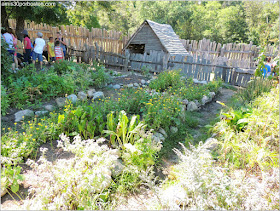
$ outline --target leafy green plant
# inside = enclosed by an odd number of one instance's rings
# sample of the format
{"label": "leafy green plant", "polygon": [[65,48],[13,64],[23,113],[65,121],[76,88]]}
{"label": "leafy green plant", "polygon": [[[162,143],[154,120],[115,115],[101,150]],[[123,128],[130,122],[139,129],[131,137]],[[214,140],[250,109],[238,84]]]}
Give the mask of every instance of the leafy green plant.
{"label": "leafy green plant", "polygon": [[16,166],[6,165],[8,166],[4,166],[1,171],[1,188],[6,188],[6,189],[10,188],[14,194],[15,193],[18,192],[19,188],[19,181],[23,181],[24,179],[22,174],[20,174],[21,170],[21,168],[20,166]]}
{"label": "leafy green plant", "polygon": [[257,77],[252,80],[248,82],[246,89],[242,89],[238,91],[238,95],[244,103],[248,103],[250,102],[259,96],[263,93],[268,92],[272,89],[271,88],[275,87],[275,82],[266,78],[264,79],[260,77]]}
{"label": "leafy green plant", "polygon": [[150,88],[159,91],[163,91],[169,88],[170,87],[176,88],[177,87],[182,87],[184,83],[182,79],[181,81],[181,76],[180,74],[181,70],[173,70],[171,71],[165,71],[159,74],[157,79],[151,81],[151,82],[149,85]]}
{"label": "leafy green plant", "polygon": [[105,72],[105,70],[104,66],[95,66],[96,70],[95,72],[92,72],[92,76],[93,82],[94,85],[100,88],[104,86],[106,83],[110,82],[110,76],[109,74]]}
{"label": "leafy green plant", "polygon": [[169,95],[157,95],[150,99],[148,103],[146,103],[145,111],[143,117],[145,121],[145,122],[149,127],[154,129],[158,129],[161,127],[166,130],[169,130],[170,125],[171,126],[178,126],[184,118],[183,106],[181,101],[178,97],[174,96],[173,97]]}
{"label": "leafy green plant", "polygon": [[234,129],[235,130],[240,131],[244,131],[244,129],[248,123],[248,116],[249,118],[252,113],[252,109],[250,107],[246,108],[243,108],[243,107],[239,110],[231,110],[230,112],[226,113],[221,113],[222,117],[223,118],[224,118],[228,125]]}
{"label": "leafy green plant", "polygon": [[12,57],[7,50],[8,46],[8,45],[1,35],[1,77],[2,75],[1,79],[6,78],[10,75],[13,74],[12,67]]}
{"label": "leafy green plant", "polygon": [[[121,111],[119,114],[118,120],[118,124],[116,126],[114,123],[114,118],[112,113],[107,116],[107,122],[108,128],[112,129],[114,130],[104,130],[103,132],[106,134],[110,135],[110,142],[113,146],[117,146],[121,148],[126,144],[129,143],[134,144],[134,143],[139,137],[138,133],[141,129],[145,127],[145,125],[141,122],[140,121],[140,116],[138,115],[133,115],[131,118],[130,123],[125,111]],[[117,144],[116,142],[115,140],[117,140]]]}

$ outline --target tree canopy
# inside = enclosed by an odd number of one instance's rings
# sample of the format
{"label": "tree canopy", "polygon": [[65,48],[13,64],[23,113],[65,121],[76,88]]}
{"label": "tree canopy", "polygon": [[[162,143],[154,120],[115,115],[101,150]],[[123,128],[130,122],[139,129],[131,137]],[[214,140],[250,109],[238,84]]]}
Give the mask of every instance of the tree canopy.
{"label": "tree canopy", "polygon": [[249,2],[238,1],[234,2],[224,1],[207,1],[203,2],[181,1],[89,1],[78,1],[74,4],[65,2],[57,2],[56,6],[50,7],[5,7],[9,18],[14,18],[32,20],[36,22],[48,23],[54,25],[70,24],[92,28],[104,28],[108,30],[112,30],[121,31],[126,34],[134,32],[146,18],[156,22],[170,24],[181,39],[187,39],[198,40],[205,38],[222,43],[236,42],[247,43],[251,41],[257,45],[267,42],[279,44],[279,2],[272,3],[267,1]]}

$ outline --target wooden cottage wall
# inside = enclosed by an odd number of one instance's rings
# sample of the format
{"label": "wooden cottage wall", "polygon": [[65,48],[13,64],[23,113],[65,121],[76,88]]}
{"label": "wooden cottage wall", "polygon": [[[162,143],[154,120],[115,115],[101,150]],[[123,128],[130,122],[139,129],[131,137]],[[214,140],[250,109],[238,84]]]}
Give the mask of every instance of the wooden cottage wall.
{"label": "wooden cottage wall", "polygon": [[130,43],[131,44],[145,44],[145,52],[149,53],[151,50],[160,51],[165,51],[165,50],[160,42],[158,38],[152,30],[149,25],[144,25],[141,30],[137,33]]}

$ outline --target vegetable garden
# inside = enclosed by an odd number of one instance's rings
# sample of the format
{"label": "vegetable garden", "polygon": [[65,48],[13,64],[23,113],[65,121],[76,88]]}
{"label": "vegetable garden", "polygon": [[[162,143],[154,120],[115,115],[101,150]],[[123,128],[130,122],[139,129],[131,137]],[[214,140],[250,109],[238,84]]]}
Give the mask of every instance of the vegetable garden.
{"label": "vegetable garden", "polygon": [[[71,61],[64,61],[54,65],[45,71],[37,71],[32,64],[15,73],[3,72],[1,91],[2,117],[18,109],[29,109],[38,110],[45,103],[59,97],[65,99],[65,105],[61,107],[54,106],[53,110],[41,116],[25,117],[20,121],[6,125],[2,123],[1,168],[1,193],[16,196],[23,182],[33,178],[24,176],[23,170],[27,165],[31,167],[32,176],[36,177],[29,187],[28,196],[17,196],[22,202],[17,209],[56,210],[83,209],[87,210],[100,209],[116,209],[121,198],[133,193],[140,193],[141,187],[149,189],[155,197],[148,198],[147,209],[277,209],[279,202],[278,190],[279,162],[279,136],[278,132],[279,122],[279,91],[275,82],[267,79],[256,78],[250,82],[247,88],[238,90],[227,104],[220,102],[223,106],[221,113],[213,122],[202,129],[204,136],[194,138],[191,134],[193,130],[198,130],[198,122],[195,117],[200,114],[198,108],[212,101],[221,89],[231,88],[220,80],[198,85],[191,79],[186,79],[180,75],[180,70],[163,72],[157,76],[145,75],[149,82],[137,87],[126,85],[119,89],[110,88],[115,76],[113,71],[108,70],[96,63],[92,66],[85,64],[78,64]],[[51,161],[46,158],[46,148],[40,147],[46,143],[50,143],[51,147],[70,154],[68,158]],[[159,178],[162,160],[170,157],[173,151],[179,158],[169,170],[169,176]],[[114,93],[114,95],[90,97],[89,92],[92,88]],[[82,92],[87,93],[85,98],[80,98],[76,101],[68,96]]]}

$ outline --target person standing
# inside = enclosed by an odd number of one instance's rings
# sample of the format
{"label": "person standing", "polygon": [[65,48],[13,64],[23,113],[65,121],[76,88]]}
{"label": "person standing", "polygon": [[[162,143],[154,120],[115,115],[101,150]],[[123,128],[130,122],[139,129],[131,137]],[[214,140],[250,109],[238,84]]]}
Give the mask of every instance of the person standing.
{"label": "person standing", "polygon": [[24,47],[23,52],[24,58],[24,62],[28,62],[30,65],[31,61],[30,62],[31,53],[32,49],[31,42],[30,38],[29,38],[27,30],[25,30],[21,33],[24,35],[24,45],[23,45]]}
{"label": "person standing", "polygon": [[49,41],[47,45],[47,49],[48,53],[49,62],[51,62],[55,61],[55,57],[54,46],[54,40],[52,36],[51,38],[50,36]]}
{"label": "person standing", "polygon": [[54,48],[55,53],[56,61],[63,60],[64,58],[63,49],[61,48],[60,41],[56,40],[58,41],[55,41],[55,50]]}
{"label": "person standing", "polygon": [[41,69],[42,69],[43,61],[43,55],[42,57],[43,51],[44,49],[46,44],[44,39],[42,39],[43,35],[41,32],[38,32],[37,34],[38,38],[35,39],[34,51],[32,56],[33,58],[33,64],[35,65],[36,60],[38,57],[38,61],[39,59]]}
{"label": "person standing", "polygon": [[63,50],[64,57],[65,59],[67,46],[60,32],[57,32],[57,39],[56,37],[55,41],[59,41],[60,43],[60,45]]}

